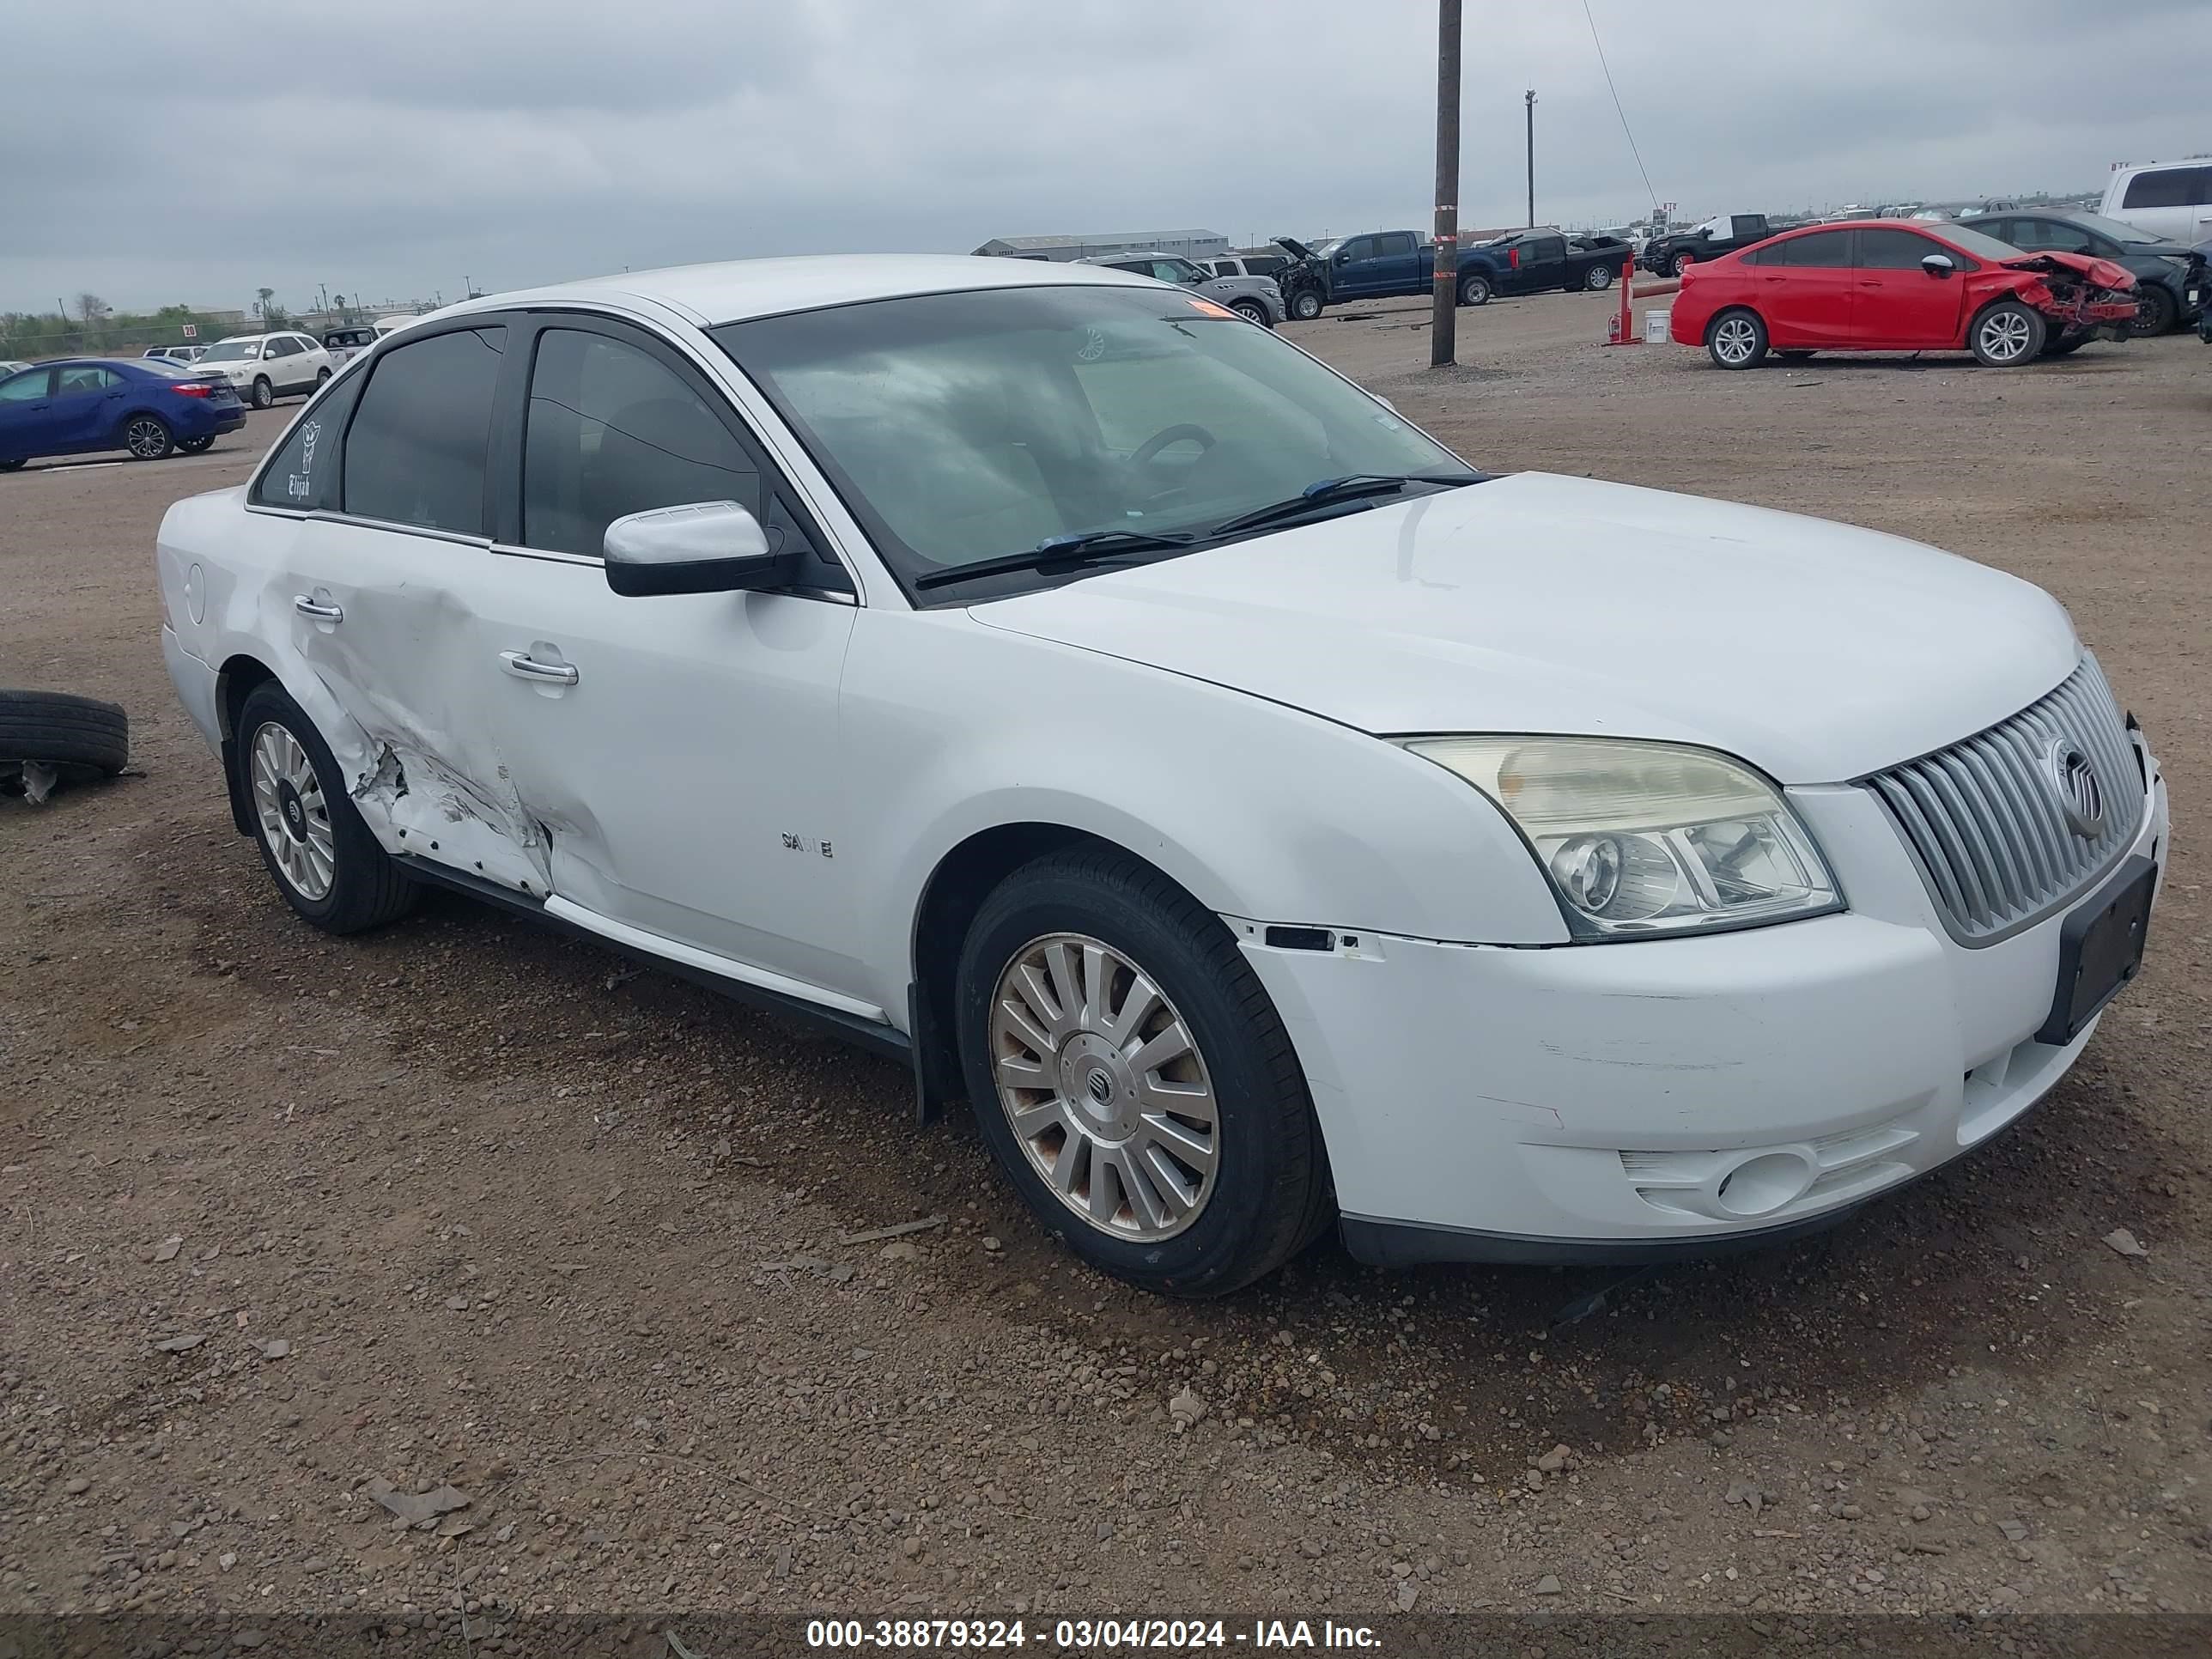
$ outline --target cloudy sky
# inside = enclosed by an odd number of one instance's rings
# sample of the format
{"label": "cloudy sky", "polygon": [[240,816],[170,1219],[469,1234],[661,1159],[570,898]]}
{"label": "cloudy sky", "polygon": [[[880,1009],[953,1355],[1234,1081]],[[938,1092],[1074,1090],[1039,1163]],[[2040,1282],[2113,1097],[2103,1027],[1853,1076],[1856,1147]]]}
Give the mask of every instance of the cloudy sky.
{"label": "cloudy sky", "polygon": [[[16,9],[6,33],[18,64],[0,109],[0,309],[40,309],[89,289],[118,307],[246,304],[261,284],[297,308],[319,289],[392,299],[508,288],[629,267],[793,252],[969,248],[995,234],[1206,226],[1235,238],[1427,224],[1432,202],[1435,3],[1420,0],[403,0],[319,11],[272,0],[206,0],[131,12],[127,30],[87,57],[85,12],[57,4]],[[2212,0],[1859,0],[1813,6],[1762,0],[1589,0],[1656,195],[1694,213],[2095,186],[2112,163],[2212,150],[2202,73]],[[1522,90],[1538,89],[1538,216],[1551,222],[1619,222],[1650,205],[1608,96],[1580,0],[1467,3],[1462,219],[1487,226],[1522,217]]]}

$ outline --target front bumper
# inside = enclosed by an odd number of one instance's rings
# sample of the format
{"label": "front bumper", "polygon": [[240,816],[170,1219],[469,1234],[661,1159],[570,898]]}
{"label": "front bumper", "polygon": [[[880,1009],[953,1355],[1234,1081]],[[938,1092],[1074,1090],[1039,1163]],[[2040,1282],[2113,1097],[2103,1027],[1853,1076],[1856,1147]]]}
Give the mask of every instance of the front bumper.
{"label": "front bumper", "polygon": [[[1339,932],[1329,951],[1271,948],[1264,927],[1230,919],[1299,1052],[1323,1133],[1349,1246],[1368,1261],[1634,1261],[1761,1243],[1826,1224],[1981,1143],[2021,1116],[2060,1079],[2094,1032],[2058,1047],[2034,1040],[2051,1007],[2065,910],[1997,943],[1969,949],[1951,939],[1893,828],[1868,791],[1841,786],[1789,792],[1842,882],[1850,910],[1805,921],[1689,939],[1531,950]],[[2130,852],[2164,859],[2167,816],[2165,786],[2146,748],[2143,825]]]}

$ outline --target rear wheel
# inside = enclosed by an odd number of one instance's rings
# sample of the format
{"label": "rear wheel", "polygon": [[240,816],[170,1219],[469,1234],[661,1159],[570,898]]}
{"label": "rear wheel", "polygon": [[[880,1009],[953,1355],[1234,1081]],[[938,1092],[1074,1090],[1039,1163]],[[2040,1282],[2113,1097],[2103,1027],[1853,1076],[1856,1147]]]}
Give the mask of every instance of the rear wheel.
{"label": "rear wheel", "polygon": [[314,926],[331,933],[351,933],[393,920],[412,907],[418,892],[414,884],[378,844],[343,787],[343,774],[319,732],[298,705],[273,681],[258,685],[247,697],[237,721],[236,763],[241,769],[256,842],[281,893],[294,910]]}
{"label": "rear wheel", "polygon": [[1668,270],[1671,275],[1679,278],[1695,263],[1695,256],[1688,252],[1681,252],[1674,255],[1668,264]]}
{"label": "rear wheel", "polygon": [[173,436],[167,423],[153,415],[142,413],[132,416],[125,422],[122,435],[124,447],[134,459],[144,461],[165,458],[173,447]]}
{"label": "rear wheel", "polygon": [[980,1127],[992,1152],[1041,1222],[1091,1265],[1153,1291],[1195,1297],[1228,1293],[1271,1272],[1312,1239],[1330,1214],[1325,1162],[1301,1069],[1274,1007],[1219,919],[1162,874],[1126,853],[1104,848],[1057,854],[1015,871],[982,904],[963,946],[956,994],[962,1061]]}
{"label": "rear wheel", "polygon": [[316,376],[316,384],[319,386],[331,379],[331,370],[326,367],[319,370]]}
{"label": "rear wheel", "polygon": [[1610,288],[1615,275],[1610,265],[1601,263],[1590,266],[1585,275],[1584,286],[1589,291],[1598,291]]}
{"label": "rear wheel", "polygon": [[1990,367],[2014,367],[2033,362],[2043,350],[2047,337],[2047,326],[2042,315],[2019,301],[2006,300],[1989,307],[1976,318],[1969,331],[1969,345],[1977,361]]}
{"label": "rear wheel", "polygon": [[1707,335],[1708,355],[1717,366],[1730,370],[1750,369],[1763,361],[1769,349],[1766,328],[1756,313],[1745,307],[1734,307],[1723,312],[1711,324]]}
{"label": "rear wheel", "polygon": [[1488,278],[1480,274],[1473,274],[1462,278],[1458,292],[1459,301],[1462,306],[1477,307],[1486,305],[1492,296],[1492,287]]}
{"label": "rear wheel", "polygon": [[2172,292],[2155,283],[2146,280],[2138,284],[2136,313],[2130,328],[2131,334],[2139,338],[2163,335],[2175,326],[2179,315],[2179,306]]}

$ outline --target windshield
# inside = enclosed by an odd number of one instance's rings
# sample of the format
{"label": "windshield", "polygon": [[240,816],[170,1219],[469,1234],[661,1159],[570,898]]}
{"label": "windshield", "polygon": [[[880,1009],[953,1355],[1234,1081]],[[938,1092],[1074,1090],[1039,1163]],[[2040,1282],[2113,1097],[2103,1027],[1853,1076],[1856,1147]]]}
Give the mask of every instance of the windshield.
{"label": "windshield", "polygon": [[[710,332],[792,424],[892,567],[908,580],[1026,551],[1054,538],[1114,532],[1205,539],[1224,522],[1346,474],[1442,475],[1478,482],[1475,473],[1370,397],[1283,341],[1209,301],[1136,287],[1054,286],[907,297],[728,325]],[[1036,586],[1034,573],[1003,580]]]}
{"label": "windshield", "polygon": [[222,342],[209,349],[198,361],[204,362],[251,360],[258,359],[261,354],[261,343],[257,339],[241,339]]}

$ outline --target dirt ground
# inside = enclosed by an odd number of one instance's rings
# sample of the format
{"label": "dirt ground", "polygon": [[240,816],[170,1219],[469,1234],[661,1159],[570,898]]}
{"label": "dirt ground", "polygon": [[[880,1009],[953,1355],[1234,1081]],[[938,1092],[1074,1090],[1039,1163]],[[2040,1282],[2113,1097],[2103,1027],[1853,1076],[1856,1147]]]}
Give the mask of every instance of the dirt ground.
{"label": "dirt ground", "polygon": [[[2203,808],[2212,350],[2182,335],[2005,374],[1958,360],[1832,360],[1728,375],[1687,348],[1602,349],[1612,295],[1510,301],[1460,315],[1462,368],[1431,373],[1422,307],[1324,319],[1291,331],[1486,467],[1582,473],[1805,511],[1907,534],[2016,572],[2056,591],[2156,742],[2173,791],[2173,862],[2146,971],[2057,1093],[2013,1134],[1808,1244],[1663,1273],[1356,1267],[1333,1242],[1224,1304],[1152,1301],[1090,1273],[1040,1239],[961,1118],[917,1133],[899,1069],[460,900],[436,897],[388,932],[334,942],[294,921],[228,817],[216,766],[176,706],[160,660],[150,545],[167,502],[242,479],[289,407],[198,459],[48,466],[0,478],[0,681],[118,699],[135,720],[132,773],[0,817],[0,1612],[376,1610],[435,1632],[501,1611],[832,1610],[847,1614],[1504,1612],[2212,1612],[2212,1395]],[[410,1528],[374,1498],[383,1483],[469,1504]],[[1531,549],[1574,602],[1575,550]],[[943,1224],[887,1241],[848,1236],[939,1216]]]}

